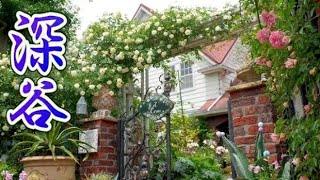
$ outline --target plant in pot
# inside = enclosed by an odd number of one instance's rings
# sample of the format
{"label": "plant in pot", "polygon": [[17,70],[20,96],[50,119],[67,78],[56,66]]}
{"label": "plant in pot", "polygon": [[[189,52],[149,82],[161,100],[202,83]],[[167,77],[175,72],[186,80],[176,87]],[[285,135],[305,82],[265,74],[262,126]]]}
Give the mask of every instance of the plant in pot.
{"label": "plant in pot", "polygon": [[82,141],[78,140],[78,134],[82,132],[80,128],[72,126],[71,124],[65,124],[57,122],[53,122],[51,131],[47,132],[24,133],[20,133],[13,136],[14,137],[21,137],[23,141],[17,142],[9,153],[10,155],[17,154],[22,154],[26,157],[20,161],[23,165],[26,172],[31,179],[56,179],[57,176],[60,179],[75,179],[75,167],[76,163],[79,163],[78,158],[72,153],[80,147],[84,148],[91,147],[90,145]]}

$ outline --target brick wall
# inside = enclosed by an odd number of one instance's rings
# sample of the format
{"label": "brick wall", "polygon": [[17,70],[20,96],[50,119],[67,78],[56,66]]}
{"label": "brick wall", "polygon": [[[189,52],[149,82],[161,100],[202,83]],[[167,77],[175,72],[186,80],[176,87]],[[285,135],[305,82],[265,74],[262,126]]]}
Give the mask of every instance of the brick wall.
{"label": "brick wall", "polygon": [[270,103],[270,97],[264,94],[265,92],[265,85],[260,82],[254,82],[245,84],[237,85],[227,90],[230,94],[232,121],[234,133],[234,140],[236,145],[241,148],[247,154],[249,158],[253,158],[255,150],[255,143],[258,132],[258,122],[264,122],[263,130],[264,136],[264,141],[266,148],[270,153],[269,162],[273,162],[277,159],[276,148],[276,144],[271,141],[270,134],[274,132],[274,127],[273,118],[272,107]]}
{"label": "brick wall", "polygon": [[80,173],[83,180],[85,174],[88,176],[93,173],[103,172],[114,175],[118,172],[117,159],[116,140],[117,142],[117,124],[114,120],[108,119],[96,119],[94,120],[84,121],[82,128],[85,130],[98,129],[98,152],[94,153],[90,153],[88,159],[80,164]]}

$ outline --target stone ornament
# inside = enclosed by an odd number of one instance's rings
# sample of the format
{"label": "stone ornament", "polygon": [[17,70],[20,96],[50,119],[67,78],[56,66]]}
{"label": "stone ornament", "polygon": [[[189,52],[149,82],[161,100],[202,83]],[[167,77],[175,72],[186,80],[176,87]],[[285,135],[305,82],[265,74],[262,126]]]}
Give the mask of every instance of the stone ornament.
{"label": "stone ornament", "polygon": [[101,110],[110,110],[118,105],[116,98],[110,95],[109,92],[111,91],[107,85],[104,85],[101,89],[98,95],[93,97],[92,103],[93,107],[97,109],[98,111]]}

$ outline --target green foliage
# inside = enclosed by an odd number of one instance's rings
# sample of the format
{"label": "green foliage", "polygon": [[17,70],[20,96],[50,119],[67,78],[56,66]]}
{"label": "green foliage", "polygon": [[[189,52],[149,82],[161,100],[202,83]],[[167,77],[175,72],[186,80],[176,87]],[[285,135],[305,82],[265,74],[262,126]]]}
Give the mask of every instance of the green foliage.
{"label": "green foliage", "polygon": [[0,180],[4,180],[3,176],[1,174],[3,171],[8,171],[13,174],[16,175],[17,175],[17,172],[20,172],[15,168],[17,167],[14,167],[4,162],[0,162],[0,176]]}
{"label": "green foliage", "polygon": [[56,155],[65,155],[69,156],[78,163],[78,160],[71,150],[71,149],[76,150],[80,147],[86,149],[86,147],[92,147],[86,143],[81,141],[77,139],[78,134],[83,131],[79,128],[72,126],[62,127],[65,124],[54,122],[52,124],[52,130],[48,132],[24,133],[20,133],[13,136],[18,137],[24,138],[20,141],[10,150],[9,154],[17,154],[24,153],[25,156],[34,155],[52,155],[53,159],[55,159]]}
{"label": "green foliage", "polygon": [[86,177],[87,180],[115,180],[115,177],[106,173],[102,172],[98,173],[95,173],[90,175],[90,177]]}
{"label": "green foliage", "polygon": [[171,135],[172,147],[181,150],[186,149],[189,142],[199,142],[198,135],[200,130],[199,125],[199,121],[197,118],[186,115],[185,114],[177,113],[178,114],[173,114],[171,120]]}
{"label": "green foliage", "polygon": [[190,179],[209,180],[213,179],[218,180],[222,179],[221,168],[212,149],[208,147],[200,147],[192,152],[191,154],[185,154],[181,152],[177,155],[177,159],[174,163],[174,170],[173,168],[174,175],[174,179]]}

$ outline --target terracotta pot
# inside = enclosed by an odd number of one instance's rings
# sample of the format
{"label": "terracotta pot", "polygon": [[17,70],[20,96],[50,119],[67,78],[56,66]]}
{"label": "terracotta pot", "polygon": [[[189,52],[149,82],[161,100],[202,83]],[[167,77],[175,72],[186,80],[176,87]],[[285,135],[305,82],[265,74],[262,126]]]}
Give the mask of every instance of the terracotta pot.
{"label": "terracotta pot", "polygon": [[28,157],[24,158],[20,161],[23,165],[24,166],[24,170],[28,175],[28,176],[27,180],[75,180],[75,167],[76,163],[72,158],[63,156],[56,156],[56,161],[55,159],[54,161],[52,156],[31,156],[33,157]]}
{"label": "terracotta pot", "polygon": [[253,68],[252,67],[248,67],[244,69],[243,69],[237,73],[237,78],[243,81],[244,82],[253,82],[261,80],[261,76],[257,74]]}

